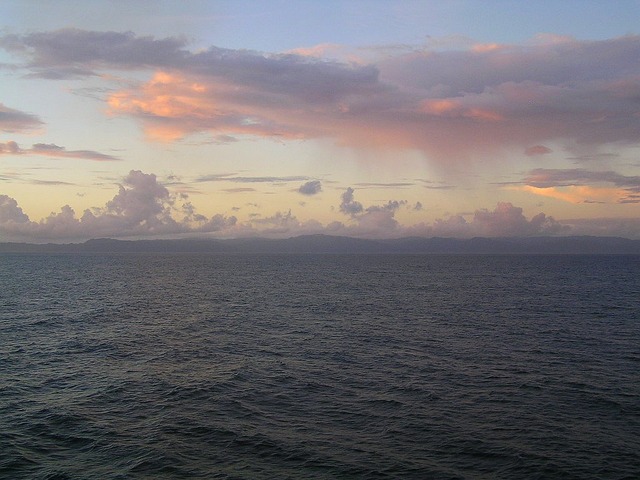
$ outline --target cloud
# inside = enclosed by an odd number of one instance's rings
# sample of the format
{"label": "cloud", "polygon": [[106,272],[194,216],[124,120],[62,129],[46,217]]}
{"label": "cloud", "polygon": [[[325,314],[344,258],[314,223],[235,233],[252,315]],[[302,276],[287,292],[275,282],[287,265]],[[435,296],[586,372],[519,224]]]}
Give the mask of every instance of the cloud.
{"label": "cloud", "polygon": [[564,235],[573,233],[572,227],[564,222],[560,222],[542,212],[535,215],[529,220],[524,216],[522,208],[515,206],[508,202],[499,202],[493,210],[484,209],[477,209],[471,216],[464,214],[452,215],[447,218],[435,220],[432,224],[420,224],[403,228],[403,235],[410,235],[467,238],[474,237],[516,237],[546,235]]}
{"label": "cloud", "polygon": [[[116,195],[101,208],[86,209],[79,218],[70,206],[66,205],[39,222],[32,221],[22,211],[15,200],[5,195],[0,196],[0,233],[9,238],[38,240],[84,239],[109,236],[118,237],[214,232],[233,228],[236,223],[236,217],[226,217],[220,214],[208,218],[197,213],[185,194],[173,195],[158,181],[155,175],[132,170],[123,180]],[[178,221],[174,217],[181,217]]]}
{"label": "cloud", "polygon": [[0,154],[13,154],[13,155],[22,153],[22,152],[18,145],[15,141],[7,141],[9,142],[0,143]]}
{"label": "cloud", "polygon": [[[640,176],[627,176],[611,171],[592,171],[580,168],[573,169],[534,169],[525,177],[523,190],[540,195],[559,199],[574,203],[592,202],[596,200],[623,203],[640,203]],[[602,184],[614,186],[618,188],[602,187]]]}
{"label": "cloud", "polygon": [[413,183],[403,182],[387,183],[363,182],[359,183],[354,184],[361,188],[400,188],[412,186],[415,184]]}
{"label": "cloud", "polygon": [[368,237],[377,237],[381,238],[391,236],[398,236],[402,231],[399,224],[395,218],[396,211],[408,203],[404,200],[389,200],[386,204],[380,205],[373,205],[365,208],[361,203],[354,199],[354,188],[348,187],[346,191],[341,195],[341,203],[339,209],[341,212],[351,217],[352,225],[344,225],[340,221],[326,227],[332,231],[345,235]]}
{"label": "cloud", "polygon": [[307,196],[311,196],[317,194],[322,191],[322,186],[320,180],[313,180],[305,183],[299,187],[298,192],[302,194]]}
{"label": "cloud", "polygon": [[640,191],[637,190],[635,193],[632,193],[619,200],[619,203],[624,204],[636,204],[640,203]]}
{"label": "cloud", "polygon": [[552,152],[553,151],[549,148],[543,145],[536,145],[528,147],[527,147],[524,152],[526,156],[539,156],[548,154]]}
{"label": "cloud", "polygon": [[11,133],[19,133],[31,131],[39,128],[44,124],[37,116],[6,107],[4,104],[0,103],[0,131]]}
{"label": "cloud", "polygon": [[513,206],[510,202],[500,202],[492,212],[485,209],[477,210],[474,214],[472,228],[485,236],[517,236],[544,235],[561,233],[565,228],[553,218],[542,213],[537,214],[528,221],[524,215],[522,208]]}
{"label": "cloud", "polygon": [[22,225],[30,223],[28,217],[17,204],[16,200],[6,195],[0,195],[0,225]]}
{"label": "cloud", "polygon": [[348,187],[346,191],[342,194],[341,199],[342,200],[339,209],[341,212],[354,217],[359,214],[362,213],[364,209],[361,203],[354,200],[354,191],[352,187]]}
{"label": "cloud", "polygon": [[196,177],[195,182],[201,183],[208,182],[222,182],[245,183],[284,183],[308,180],[308,177],[300,176],[286,176],[278,177],[274,176],[254,177],[248,177],[234,176],[234,174],[213,174]]}
{"label": "cloud", "polygon": [[257,190],[255,188],[245,187],[239,187],[235,188],[231,188],[225,189],[222,190],[228,193],[234,193],[253,192]]}
{"label": "cloud", "polygon": [[216,139],[249,135],[282,139],[331,138],[338,144],[358,148],[415,149],[445,166],[480,154],[497,153],[515,147],[530,154],[546,154],[544,142],[553,141],[593,148],[612,143],[637,144],[640,126],[637,99],[640,94],[640,36],[632,35],[607,40],[581,41],[568,38],[544,38],[526,45],[461,45],[454,49],[395,49],[382,59],[365,64],[317,58],[304,51],[276,54],[213,47],[192,52],[184,38],[139,37],[132,33],[100,32],[66,29],[57,31],[0,37],[0,46],[27,59],[27,66],[34,73],[74,71],[75,76],[85,71],[145,69],[155,71],[153,79],[109,95],[110,112],[138,119],[150,138],[169,142],[199,132],[210,132]]}
{"label": "cloud", "polygon": [[[571,139],[586,144],[617,142],[635,143],[632,130],[638,126],[637,107],[634,100],[640,90],[638,61],[640,57],[640,36],[628,36],[604,41],[581,41],[566,39],[526,46],[509,46],[481,51],[423,52],[390,59],[380,65],[381,80],[422,90],[430,96],[426,101],[424,111],[432,120],[440,119],[440,125],[448,125],[459,138],[464,138],[461,133],[468,132],[471,136],[462,143],[465,150],[470,146],[488,148],[482,142],[482,136],[493,133],[491,142],[499,146],[528,145],[551,139]],[[443,151],[456,152],[448,140],[439,144]],[[476,133],[466,128],[475,124]],[[475,117],[476,122],[464,121]]]}
{"label": "cloud", "polygon": [[404,200],[399,201],[395,200],[389,200],[386,204],[379,206],[371,206],[366,209],[367,212],[382,211],[390,212],[394,212],[398,210],[401,206],[406,205],[407,202]]}
{"label": "cloud", "polygon": [[62,181],[48,180],[33,180],[28,183],[30,183],[36,185],[47,185],[51,186],[66,185],[75,185],[75,184],[67,182]]}
{"label": "cloud", "polygon": [[233,143],[240,141],[235,137],[234,137],[227,135],[216,135],[213,140],[215,144],[221,145]]}
{"label": "cloud", "polygon": [[621,198],[628,197],[627,192],[621,189],[597,187],[585,186],[545,187],[537,187],[526,185],[522,187],[514,187],[514,189],[527,192],[536,195],[556,199],[575,204],[588,203],[623,203]]}
{"label": "cloud", "polygon": [[424,188],[432,190],[452,190],[456,188],[455,186],[449,185],[425,185]]}
{"label": "cloud", "polygon": [[593,153],[595,154],[590,154],[574,156],[566,158],[569,160],[574,160],[575,163],[589,163],[594,162],[605,163],[609,161],[614,160],[620,157],[620,155],[615,153]]}
{"label": "cloud", "polygon": [[[211,51],[200,56],[197,76],[188,68],[159,76],[139,89],[123,91],[111,97],[112,110],[139,118],[151,136],[170,140],[199,131],[222,131],[228,134],[245,134],[286,138],[334,138],[337,143],[348,146],[420,149],[433,159],[446,160],[471,156],[475,151],[490,152],[517,145],[525,146],[556,139],[595,145],[617,142],[636,143],[640,121],[633,100],[640,90],[639,69],[634,67],[640,51],[640,43],[635,36],[604,42],[569,41],[547,45],[458,52],[420,52],[389,59],[374,65],[360,66],[311,60],[300,56],[269,56],[248,52],[226,52],[229,58],[219,70],[220,53]],[[602,61],[608,54],[615,60],[604,60],[609,69],[602,68]],[[543,150],[535,147],[530,153],[542,154]]]}
{"label": "cloud", "polygon": [[292,54],[302,56],[314,57],[319,58],[325,58],[332,55],[332,54],[341,52],[344,48],[338,44],[327,43],[323,43],[310,47],[302,47],[290,50],[285,53]]}
{"label": "cloud", "polygon": [[84,159],[98,161],[118,161],[122,159],[111,155],[105,154],[90,150],[77,150],[69,151],[64,148],[66,147],[61,147],[54,144],[47,144],[37,143],[39,144],[34,144],[32,149],[24,152],[26,153],[35,154],[53,157],[77,159]]}
{"label": "cloud", "polygon": [[168,220],[167,216],[166,204],[169,200],[169,192],[165,187],[158,183],[155,175],[149,175],[139,171],[131,171],[119,188],[119,193],[110,201],[106,205],[104,212],[127,220],[128,223],[135,224],[147,223],[149,224],[160,223],[164,220]]}
{"label": "cloud", "polygon": [[285,214],[279,211],[268,217],[260,218],[255,214],[248,224],[242,226],[245,235],[247,234],[263,236],[275,236],[279,237],[321,233],[325,230],[321,223],[315,220],[301,221],[289,210]]}
{"label": "cloud", "polygon": [[524,180],[526,184],[541,188],[546,187],[558,186],[577,185],[601,182],[611,183],[617,186],[626,187],[640,187],[640,176],[625,176],[612,171],[591,171],[584,169],[577,168],[575,169],[533,169]]}
{"label": "cloud", "polygon": [[488,237],[505,237],[541,235],[554,235],[570,233],[570,227],[541,212],[528,219],[524,215],[522,209],[507,202],[499,202],[494,210],[477,209],[467,221],[464,215],[453,215],[446,219],[437,219],[431,224],[422,223],[417,225],[407,226],[400,225],[395,218],[396,211],[409,203],[405,201],[390,200],[386,204],[364,207],[354,199],[354,190],[349,187],[342,195],[341,211],[350,216],[353,223],[348,226],[339,222],[327,226],[327,229],[337,234],[365,237],[387,238],[418,235],[422,236],[469,237],[479,236]]}
{"label": "cloud", "polygon": [[233,216],[226,216],[220,213],[207,217],[198,213],[185,194],[172,194],[157,179],[155,175],[132,170],[122,181],[115,196],[102,207],[87,209],[79,217],[68,204],[38,222],[30,220],[14,199],[6,195],[0,195],[0,235],[4,240],[37,241],[80,240],[103,237],[145,237],[210,233],[226,237],[260,236],[271,237],[283,237],[317,233],[372,238],[387,238],[411,236],[472,237],[522,236],[579,234],[584,235],[616,235],[632,238],[640,238],[640,221],[636,219],[557,220],[541,212],[530,218],[525,217],[521,208],[506,202],[498,203],[494,210],[479,209],[471,214],[458,214],[429,223],[402,226],[394,216],[398,210],[409,205],[405,200],[391,200],[381,205],[364,206],[354,198],[354,191],[350,186],[341,196],[341,211],[350,217],[347,223],[335,221],[325,225],[313,219],[301,221],[289,210],[264,217],[257,213],[251,213],[246,221],[240,222]]}
{"label": "cloud", "polygon": [[152,37],[137,37],[134,33],[102,32],[89,31],[73,28],[66,28],[49,32],[36,32],[23,35],[11,34],[0,37],[0,47],[10,52],[20,54],[29,59],[28,67],[39,77],[54,79],[90,75],[94,74],[93,69],[112,67],[128,69],[139,69],[149,66],[171,65],[177,66],[187,53],[182,49],[186,44],[185,39],[173,37],[157,40]]}
{"label": "cloud", "polygon": [[210,132],[229,136],[248,135],[285,139],[334,137],[338,111],[350,108],[340,101],[346,97],[363,97],[383,88],[375,81],[376,69],[313,61],[302,57],[282,58],[265,57],[257,54],[233,53],[215,70],[218,60],[194,73],[187,70],[157,72],[153,79],[140,87],[118,92],[108,98],[111,113],[128,115],[140,120],[148,136],[155,140],[172,141],[197,132]]}
{"label": "cloud", "polygon": [[74,150],[70,151],[63,147],[53,144],[48,144],[38,143],[33,145],[31,149],[21,149],[15,141],[9,141],[4,143],[0,143],[0,155],[4,154],[19,155],[27,154],[44,156],[58,158],[83,159],[97,161],[120,161],[121,159],[117,157],[90,150]]}
{"label": "cloud", "polygon": [[418,179],[416,180],[424,184],[424,188],[432,190],[452,190],[457,187],[453,185],[449,185],[444,182],[440,181],[435,181],[423,179]]}

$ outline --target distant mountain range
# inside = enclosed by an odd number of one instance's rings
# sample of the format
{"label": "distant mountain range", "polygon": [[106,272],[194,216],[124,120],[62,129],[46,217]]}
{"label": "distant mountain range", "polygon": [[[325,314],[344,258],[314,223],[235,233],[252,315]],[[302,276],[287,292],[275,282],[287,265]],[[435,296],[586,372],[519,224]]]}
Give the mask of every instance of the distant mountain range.
{"label": "distant mountain range", "polygon": [[378,240],[322,235],[307,235],[284,239],[247,238],[226,240],[210,239],[142,240],[93,239],[82,243],[56,244],[0,243],[0,253],[199,253],[222,254],[427,254],[631,254],[640,255],[640,241],[616,237],[575,236],[571,237],[529,237],[489,238],[479,237],[468,239],[444,238],[436,237],[430,238],[412,237],[396,239]]}

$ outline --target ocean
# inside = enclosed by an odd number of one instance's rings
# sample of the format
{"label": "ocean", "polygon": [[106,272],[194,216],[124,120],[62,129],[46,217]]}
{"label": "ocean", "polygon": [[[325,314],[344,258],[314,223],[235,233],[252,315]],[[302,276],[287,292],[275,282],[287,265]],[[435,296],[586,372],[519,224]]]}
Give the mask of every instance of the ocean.
{"label": "ocean", "polygon": [[89,254],[83,255],[0,254],[0,479],[635,479],[640,478],[640,256],[328,255]]}

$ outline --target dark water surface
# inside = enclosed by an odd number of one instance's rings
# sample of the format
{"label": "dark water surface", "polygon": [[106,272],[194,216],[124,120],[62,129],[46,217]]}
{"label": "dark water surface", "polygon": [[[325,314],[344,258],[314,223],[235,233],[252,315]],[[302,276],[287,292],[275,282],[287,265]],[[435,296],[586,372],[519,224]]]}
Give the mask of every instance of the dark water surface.
{"label": "dark water surface", "polygon": [[270,479],[417,479],[569,478],[640,479],[640,256],[402,256],[0,255],[0,479],[163,479],[186,478]]}

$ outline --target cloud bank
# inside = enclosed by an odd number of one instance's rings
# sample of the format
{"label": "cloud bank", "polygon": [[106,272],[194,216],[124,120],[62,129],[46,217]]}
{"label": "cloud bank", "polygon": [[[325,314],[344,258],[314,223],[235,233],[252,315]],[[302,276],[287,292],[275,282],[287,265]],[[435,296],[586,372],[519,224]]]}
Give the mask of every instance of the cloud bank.
{"label": "cloud bank", "polygon": [[36,240],[86,239],[101,237],[112,237],[151,236],[190,233],[204,233],[233,228],[237,219],[219,214],[209,218],[197,213],[186,195],[173,195],[157,181],[156,175],[133,170],[123,179],[118,192],[104,207],[87,209],[78,218],[70,206],[66,205],[39,222],[33,221],[25,214],[14,199],[5,195],[0,195],[0,233],[5,238]]}
{"label": "cloud bank", "polygon": [[422,209],[423,205],[419,203],[411,207],[405,200],[390,200],[385,204],[365,207],[355,199],[354,190],[349,187],[341,196],[340,211],[351,218],[351,222],[345,225],[340,222],[335,222],[326,227],[334,232],[350,236],[383,238],[387,237],[420,236],[431,237],[435,236],[468,238],[477,236],[492,237],[502,237],[569,234],[572,228],[541,212],[529,220],[524,215],[522,209],[507,202],[500,202],[494,210],[478,209],[471,215],[453,215],[446,219],[438,219],[431,224],[421,223],[409,226],[402,226],[394,216],[399,209],[404,208],[411,210]]}
{"label": "cloud bank", "polygon": [[[65,78],[96,74],[110,69],[154,71],[152,79],[112,93],[107,98],[111,113],[136,118],[151,139],[173,141],[201,131],[228,138],[246,135],[280,138],[331,138],[338,144],[363,148],[399,148],[420,150],[429,158],[444,165],[482,153],[498,153],[511,147],[532,156],[550,153],[544,142],[563,141],[568,145],[637,144],[640,127],[640,36],[632,35],[601,41],[582,41],[565,38],[533,42],[527,45],[494,45],[442,51],[428,49],[399,50],[377,61],[343,62],[297,52],[269,53],[213,47],[199,51],[190,51],[184,38],[139,37],[132,33],[96,32],[65,28],[59,31],[0,36],[0,47],[22,57],[31,74],[51,78]],[[2,109],[4,129],[37,122],[35,118]]]}
{"label": "cloud bank", "polygon": [[104,206],[87,209],[79,217],[68,204],[40,221],[33,221],[23,211],[16,200],[6,195],[0,195],[0,238],[4,241],[76,241],[102,237],[127,238],[206,235],[217,237],[243,237],[250,236],[283,237],[319,233],[368,238],[394,238],[410,236],[470,238],[475,236],[494,237],[583,234],[616,235],[640,239],[640,219],[557,220],[541,212],[530,218],[525,217],[522,208],[501,201],[493,210],[479,209],[471,213],[455,215],[429,223],[402,225],[395,216],[400,211],[413,211],[426,208],[420,203],[411,206],[406,200],[389,200],[383,204],[366,206],[356,200],[355,190],[349,187],[340,195],[338,209],[346,218],[342,221],[334,221],[325,225],[313,219],[301,221],[290,210],[265,217],[257,214],[242,222],[235,217],[220,213],[209,217],[199,214],[185,193],[172,193],[153,175],[132,169],[118,186],[118,192]]}

